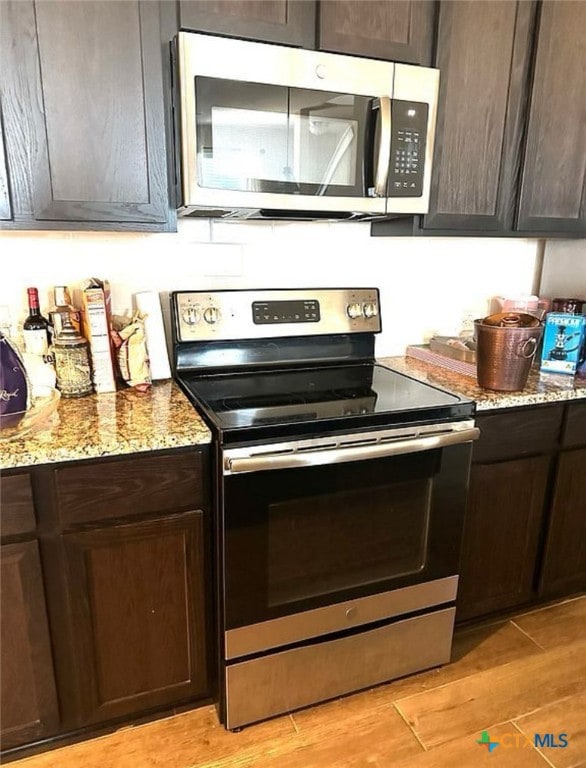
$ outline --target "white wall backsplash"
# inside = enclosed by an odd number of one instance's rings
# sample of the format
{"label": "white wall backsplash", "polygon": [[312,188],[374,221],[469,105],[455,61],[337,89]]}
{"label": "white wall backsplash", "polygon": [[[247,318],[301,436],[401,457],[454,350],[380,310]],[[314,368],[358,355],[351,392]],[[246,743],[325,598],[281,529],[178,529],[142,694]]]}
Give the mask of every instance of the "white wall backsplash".
{"label": "white wall backsplash", "polygon": [[26,286],[39,287],[42,311],[46,311],[52,300],[52,286],[62,284],[74,287],[90,275],[111,281],[114,312],[120,313],[132,308],[132,294],[144,290],[278,287],[380,287],[384,332],[377,338],[377,355],[402,354],[408,344],[424,343],[432,334],[457,334],[465,317],[487,314],[492,296],[531,293],[538,264],[538,241],[495,238],[371,238],[368,223],[228,222],[203,219],[180,221],[178,234],[80,233],[0,233],[0,261],[4,269],[0,286],[0,306],[8,304],[13,322],[21,322],[26,314]]}
{"label": "white wall backsplash", "polygon": [[562,297],[571,298],[582,298],[586,300],[586,239],[578,240],[552,240],[547,242],[544,256],[542,277],[540,293],[544,296],[550,298]]}

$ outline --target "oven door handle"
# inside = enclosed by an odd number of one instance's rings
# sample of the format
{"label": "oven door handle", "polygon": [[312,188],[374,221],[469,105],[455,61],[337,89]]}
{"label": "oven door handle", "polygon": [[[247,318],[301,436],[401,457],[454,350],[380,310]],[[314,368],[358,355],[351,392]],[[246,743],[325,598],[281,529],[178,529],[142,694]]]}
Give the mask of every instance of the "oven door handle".
{"label": "oven door handle", "polygon": [[477,440],[481,431],[475,427],[469,429],[417,438],[377,443],[372,445],[351,446],[342,448],[307,450],[300,452],[269,454],[234,458],[226,456],[224,464],[224,474],[229,474],[313,466],[381,458],[436,449]]}

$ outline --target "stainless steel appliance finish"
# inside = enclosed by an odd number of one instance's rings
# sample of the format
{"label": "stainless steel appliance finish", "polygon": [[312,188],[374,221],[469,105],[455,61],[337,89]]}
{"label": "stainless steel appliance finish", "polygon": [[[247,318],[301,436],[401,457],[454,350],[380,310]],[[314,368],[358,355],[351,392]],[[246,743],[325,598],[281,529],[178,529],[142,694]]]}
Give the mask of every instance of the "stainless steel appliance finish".
{"label": "stainless steel appliance finish", "polygon": [[450,658],[455,608],[445,609],[407,619],[379,628],[368,630],[361,633],[277,653],[227,666],[225,673],[225,684],[227,692],[227,707],[226,726],[232,729],[317,702],[369,687],[414,672],[448,662]]}
{"label": "stainless steel appliance finish", "polygon": [[235,218],[368,218],[394,214],[427,213],[428,209],[440,71],[429,68],[185,32],[179,32],[174,47],[178,80],[175,96],[180,148],[180,214],[196,213]]}
{"label": "stainless steel appliance finish", "polygon": [[220,640],[220,718],[228,729],[240,726],[450,660],[459,557],[472,441],[478,436],[472,402],[379,365],[374,360],[374,335],[381,330],[379,290],[367,288],[234,291],[181,291],[171,295],[176,379],[212,428],[216,461],[216,514],[218,605]]}
{"label": "stainless steel appliance finish", "polygon": [[176,334],[179,342],[215,340],[259,339],[275,337],[321,335],[331,333],[375,333],[381,330],[378,289],[338,289],[272,290],[254,291],[176,292]]}
{"label": "stainless steel appliance finish", "polygon": [[456,599],[458,576],[454,576],[412,586],[315,609],[309,611],[227,631],[224,638],[226,659],[243,657],[303,640],[391,618],[400,615],[450,602]]}
{"label": "stainless steel appliance finish", "polygon": [[223,452],[223,475],[247,472],[264,471],[368,460],[436,449],[469,442],[478,438],[480,434],[472,419],[449,424],[436,424],[416,426],[409,428],[362,433],[317,439],[231,449]]}

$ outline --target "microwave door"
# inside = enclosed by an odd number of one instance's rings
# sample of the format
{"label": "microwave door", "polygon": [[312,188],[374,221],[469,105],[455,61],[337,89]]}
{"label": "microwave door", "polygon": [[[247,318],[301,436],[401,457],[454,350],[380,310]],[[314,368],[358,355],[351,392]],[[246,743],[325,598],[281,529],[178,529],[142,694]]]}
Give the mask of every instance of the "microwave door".
{"label": "microwave door", "polygon": [[194,120],[196,131],[195,173],[191,174],[187,206],[245,209],[261,209],[372,213],[384,213],[384,200],[372,197],[371,147],[372,141],[371,97],[344,93],[196,76]]}

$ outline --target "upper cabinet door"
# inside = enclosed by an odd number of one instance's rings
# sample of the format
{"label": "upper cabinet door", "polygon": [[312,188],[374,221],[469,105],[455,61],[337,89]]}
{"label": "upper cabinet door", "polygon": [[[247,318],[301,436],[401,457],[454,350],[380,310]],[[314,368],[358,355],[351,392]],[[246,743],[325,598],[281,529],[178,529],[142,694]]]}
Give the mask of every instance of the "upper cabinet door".
{"label": "upper cabinet door", "polygon": [[432,61],[436,3],[429,0],[347,0],[322,0],[319,4],[319,49],[395,61],[425,65],[430,65]]}
{"label": "upper cabinet door", "polygon": [[316,0],[179,0],[180,29],[208,32],[309,48],[314,48],[315,42]]}
{"label": "upper cabinet door", "polygon": [[536,4],[529,2],[459,0],[441,3],[436,64],[441,71],[439,108],[435,143],[429,214],[424,217],[423,229],[506,231],[513,228],[516,203],[517,181],[520,170],[521,144]]}
{"label": "upper cabinet door", "polygon": [[542,3],[527,136],[527,140],[517,227],[521,230],[552,232],[586,232],[586,88],[586,3],[561,0],[549,1]]}
{"label": "upper cabinet door", "polygon": [[165,223],[168,218],[168,190],[161,40],[158,3],[129,0],[45,0],[34,2],[24,0],[2,3],[3,37],[10,36],[2,63],[5,91],[3,95],[6,142],[17,216],[21,219],[129,223]]}
{"label": "upper cabinet door", "polygon": [[0,103],[0,220],[10,220],[12,216],[8,179],[8,174],[4,143],[3,124],[1,107]]}

